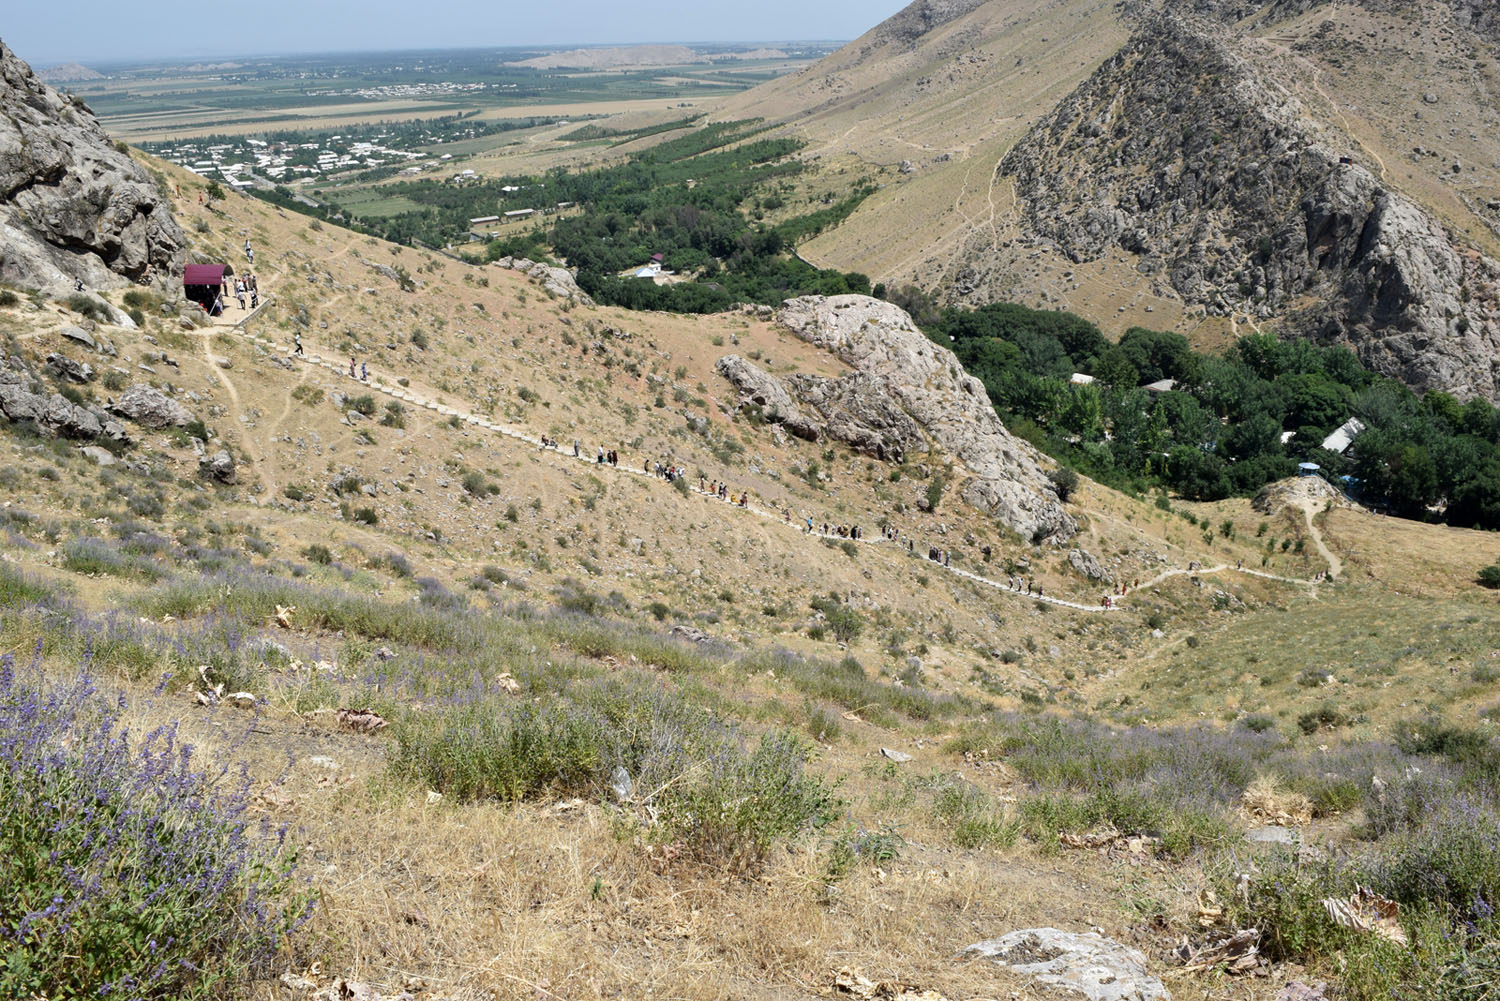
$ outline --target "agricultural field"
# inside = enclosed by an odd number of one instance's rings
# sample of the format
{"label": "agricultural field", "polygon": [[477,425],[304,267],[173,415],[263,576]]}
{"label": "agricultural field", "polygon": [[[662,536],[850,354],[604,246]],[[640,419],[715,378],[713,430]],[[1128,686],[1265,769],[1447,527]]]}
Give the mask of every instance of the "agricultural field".
{"label": "agricultural field", "polygon": [[599,114],[736,93],[805,66],[831,50],[831,44],[812,44],[769,51],[746,46],[687,53],[694,61],[668,66],[635,65],[593,70],[548,70],[520,64],[547,54],[538,50],[500,49],[274,58],[210,64],[99,65],[106,79],[76,83],[70,89],[98,114],[112,134],[130,143],[160,143],[212,136],[249,136],[276,129],[323,130],[464,115],[500,120],[538,114]]}

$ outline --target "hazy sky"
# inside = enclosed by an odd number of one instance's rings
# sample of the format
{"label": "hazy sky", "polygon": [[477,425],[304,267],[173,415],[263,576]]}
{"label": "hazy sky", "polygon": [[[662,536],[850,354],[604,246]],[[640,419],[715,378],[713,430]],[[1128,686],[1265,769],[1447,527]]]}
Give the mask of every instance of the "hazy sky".
{"label": "hazy sky", "polygon": [[0,37],[24,59],[42,66],[69,60],[102,61],[330,51],[646,42],[852,39],[908,4],[909,0],[672,0],[447,0],[255,0],[249,3],[186,3],[179,0],[75,0],[71,2],[19,2],[11,4],[0,26]]}

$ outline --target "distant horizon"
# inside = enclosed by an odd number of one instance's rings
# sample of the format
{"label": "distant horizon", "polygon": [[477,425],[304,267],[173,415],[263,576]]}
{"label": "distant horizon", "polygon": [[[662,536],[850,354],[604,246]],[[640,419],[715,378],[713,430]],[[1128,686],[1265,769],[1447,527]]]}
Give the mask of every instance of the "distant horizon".
{"label": "distant horizon", "polygon": [[544,9],[501,11],[481,0],[448,0],[440,17],[411,17],[410,6],[390,0],[309,4],[284,0],[263,0],[250,12],[225,9],[221,16],[191,21],[191,42],[182,28],[162,30],[185,16],[184,4],[141,0],[123,17],[113,0],[84,0],[70,5],[29,5],[8,13],[3,39],[16,54],[37,68],[70,63],[124,66],[155,62],[188,63],[240,59],[417,51],[534,48],[560,49],[651,44],[749,44],[779,35],[786,39],[839,41],[856,38],[907,5],[909,0],[828,0],[812,6],[801,0],[763,0],[752,6],[723,4],[675,5],[646,15],[611,0],[556,0]]}
{"label": "distant horizon", "polygon": [[219,52],[192,56],[172,55],[148,55],[123,59],[117,57],[34,59],[9,46],[37,72],[66,65],[79,65],[96,70],[100,67],[123,69],[144,66],[185,66],[203,63],[234,62],[246,63],[258,60],[352,56],[401,55],[428,53],[445,55],[466,52],[562,52],[578,50],[659,46],[680,46],[690,48],[729,46],[745,48],[814,45],[843,46],[853,39],[844,38],[802,38],[794,39],[703,40],[610,42],[581,43],[575,42],[494,45],[432,46],[386,48],[316,49],[275,52]]}

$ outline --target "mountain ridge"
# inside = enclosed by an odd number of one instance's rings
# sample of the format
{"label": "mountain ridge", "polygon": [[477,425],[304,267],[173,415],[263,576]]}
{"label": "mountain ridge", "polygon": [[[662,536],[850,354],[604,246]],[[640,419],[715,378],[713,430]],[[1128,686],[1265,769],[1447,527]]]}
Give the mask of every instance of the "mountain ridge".
{"label": "mountain ridge", "polygon": [[[1216,347],[1253,328],[1351,344],[1376,369],[1419,387],[1496,400],[1500,387],[1492,363],[1500,329],[1493,285],[1500,240],[1500,93],[1494,14],[1483,4],[1452,0],[1432,9],[1398,0],[1365,0],[1357,4],[1200,0],[1179,13],[1153,1],[1102,7],[1082,3],[995,0],[941,7],[928,32],[912,37],[932,6],[917,3],[799,76],[739,97],[734,113],[762,113],[796,131],[830,170],[878,169],[883,188],[842,225],[801,248],[811,262],[860,271],[896,287],[907,283],[935,292],[946,303],[976,306],[995,300],[1074,310],[1113,334],[1145,325],[1187,334],[1199,346]],[[1308,152],[1296,186],[1309,207],[1247,205],[1254,195],[1223,185],[1163,208],[1138,206],[1110,193],[1113,160],[1079,140],[1064,152],[1047,148],[1051,130],[1083,101],[1093,103],[1092,117],[1108,104],[1112,90],[1176,93],[1174,136],[1208,125],[1208,104],[1236,105],[1239,114],[1218,117],[1192,156],[1246,154],[1266,137],[1262,133],[1282,129]],[[1362,250],[1357,239],[1337,255],[1303,253],[1325,236],[1297,238],[1285,229],[1318,206],[1343,206],[1396,229]],[[1219,61],[1214,93],[1204,93],[1203,123],[1183,99],[1215,73],[1198,73],[1199,54],[1178,46],[1169,69],[1139,59],[1123,68],[1120,55],[1152,43],[1150,26],[1165,16],[1195,30],[1202,57]],[[1064,196],[1085,199],[1099,196],[1120,223],[1061,224],[1056,207],[1063,176],[1074,178]],[[1181,169],[1181,150],[1161,136],[1149,154],[1137,152],[1131,170],[1159,174]],[[1190,260],[1197,245],[1206,257],[1235,257],[1219,282],[1199,280],[1214,271]],[[1269,237],[1273,254],[1289,256],[1232,275]],[[1145,144],[1160,123],[1141,113],[1137,140]],[[1373,181],[1334,179],[1335,167],[1367,171]],[[1383,242],[1396,256],[1389,268],[1370,251]],[[891,39],[907,40],[902,52],[887,57]],[[1379,264],[1383,278],[1359,269]]]}

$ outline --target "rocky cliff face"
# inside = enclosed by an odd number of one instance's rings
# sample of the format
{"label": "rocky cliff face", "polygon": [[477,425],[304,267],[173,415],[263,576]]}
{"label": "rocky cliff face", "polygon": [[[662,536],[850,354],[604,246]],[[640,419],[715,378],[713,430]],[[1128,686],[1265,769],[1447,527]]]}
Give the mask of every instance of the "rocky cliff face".
{"label": "rocky cliff face", "polygon": [[96,287],[118,286],[147,272],[165,277],[176,271],[184,259],[186,239],[171,214],[167,201],[147,173],[126,154],[116,150],[88,107],[62,96],[42,82],[21,59],[0,41],[0,278],[24,286],[71,290],[74,278]]}
{"label": "rocky cliff face", "polygon": [[1436,220],[1360,166],[1335,137],[1322,135],[1294,99],[1234,54],[1207,23],[1171,15],[1154,15],[1128,43],[1007,154],[998,170],[1015,179],[1028,227],[1076,261],[1094,260],[1116,247],[1140,256],[1139,270],[1168,282],[1184,300],[1223,316],[1235,312],[1283,317],[1282,330],[1347,343],[1374,369],[1414,385],[1500,401],[1500,264],[1456,245]]}
{"label": "rocky cliff face", "polygon": [[989,513],[1028,540],[1061,542],[1076,534],[1077,526],[1061,505],[1034,449],[1010,435],[995,413],[982,383],[966,374],[952,352],[927,340],[904,311],[878,299],[850,295],[827,298],[815,296],[789,300],[779,314],[779,322],[804,340],[832,353],[855,371],[837,380],[800,374],[782,381],[734,355],[720,360],[719,369],[741,392],[742,398],[762,406],[768,418],[782,422],[802,437],[829,436],[878,457],[898,460],[912,452],[935,445],[961,461],[969,475],[960,492],[967,504]]}

